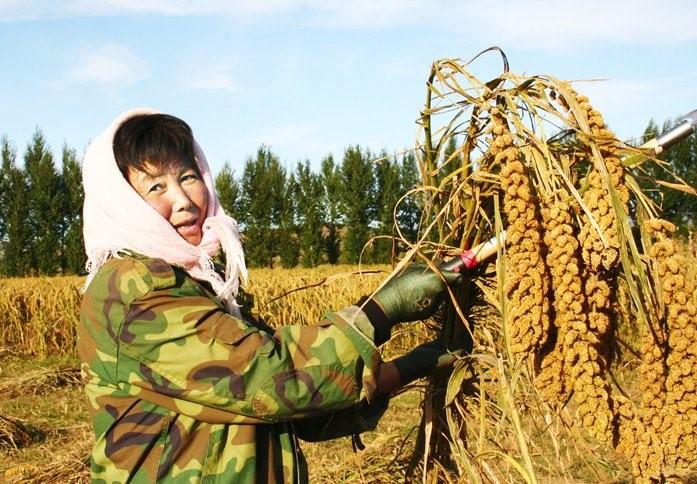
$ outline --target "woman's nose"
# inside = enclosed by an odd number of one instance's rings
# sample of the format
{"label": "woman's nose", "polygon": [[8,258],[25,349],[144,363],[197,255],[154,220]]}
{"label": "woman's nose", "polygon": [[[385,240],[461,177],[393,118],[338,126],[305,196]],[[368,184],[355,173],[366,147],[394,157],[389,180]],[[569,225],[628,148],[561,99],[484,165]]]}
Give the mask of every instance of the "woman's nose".
{"label": "woman's nose", "polygon": [[174,186],[170,189],[172,202],[172,212],[187,211],[193,206],[193,202],[187,193],[180,184],[174,184]]}

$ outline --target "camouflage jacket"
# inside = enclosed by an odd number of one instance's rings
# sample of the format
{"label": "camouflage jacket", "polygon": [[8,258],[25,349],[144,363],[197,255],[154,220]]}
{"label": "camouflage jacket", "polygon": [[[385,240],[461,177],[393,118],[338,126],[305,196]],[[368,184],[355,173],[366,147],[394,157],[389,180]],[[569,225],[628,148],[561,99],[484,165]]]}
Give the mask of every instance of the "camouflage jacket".
{"label": "camouflage jacket", "polygon": [[283,326],[272,334],[241,318],[232,317],[206,287],[161,259],[151,259],[131,254],[105,263],[85,292],[81,308],[78,348],[96,442],[92,455],[92,482],[307,482],[306,468],[296,440],[296,433],[315,441],[373,427],[387,402],[373,400],[380,358],[373,340],[373,327],[363,312],[355,306],[328,315],[318,326]]}

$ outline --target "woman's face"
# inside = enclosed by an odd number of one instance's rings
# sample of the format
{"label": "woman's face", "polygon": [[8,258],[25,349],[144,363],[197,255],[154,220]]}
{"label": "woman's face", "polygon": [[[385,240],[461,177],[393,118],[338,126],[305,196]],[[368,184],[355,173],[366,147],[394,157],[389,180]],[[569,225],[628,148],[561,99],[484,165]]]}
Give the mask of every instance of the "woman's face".
{"label": "woman's face", "polygon": [[146,172],[130,168],[128,174],[128,182],[144,200],[169,222],[177,231],[179,235],[193,245],[198,245],[202,237],[202,226],[206,217],[208,201],[208,194],[206,186],[194,169],[179,161],[166,168],[157,168],[146,163]]}

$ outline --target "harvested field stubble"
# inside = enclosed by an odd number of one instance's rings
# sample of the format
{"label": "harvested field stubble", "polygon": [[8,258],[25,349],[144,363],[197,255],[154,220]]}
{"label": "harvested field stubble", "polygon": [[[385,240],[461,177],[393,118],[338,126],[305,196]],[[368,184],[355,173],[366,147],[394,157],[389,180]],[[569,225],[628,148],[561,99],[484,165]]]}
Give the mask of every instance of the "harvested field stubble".
{"label": "harvested field stubble", "polygon": [[56,388],[70,386],[81,386],[82,382],[80,373],[80,369],[76,366],[68,366],[64,365],[56,368],[44,368],[32,371],[14,378],[7,379],[6,381],[0,381],[0,400],[10,399],[18,396],[37,395],[42,395],[50,392]]}
{"label": "harvested field stubble", "polygon": [[27,445],[32,442],[30,431],[26,426],[26,422],[12,417],[0,415],[0,447],[10,447],[16,449]]}
{"label": "harvested field stubble", "polygon": [[[40,361],[6,355],[0,358],[0,415],[11,418],[22,425],[29,438],[16,447],[0,445],[0,482],[6,483],[63,482],[88,482],[86,462],[90,447],[93,441],[87,415],[84,393],[81,385],[77,385],[75,378],[79,373],[77,361],[70,358],[58,358]],[[22,392],[23,387],[27,388],[27,392]]]}
{"label": "harvested field stubble", "polygon": [[61,484],[65,483],[78,484],[86,484],[90,482],[89,463],[89,454],[93,444],[93,440],[90,429],[84,424],[79,430],[78,435],[73,437],[65,446],[54,453],[50,462],[42,461],[13,466],[7,469],[1,474],[7,482],[19,484],[39,483],[46,484]]}

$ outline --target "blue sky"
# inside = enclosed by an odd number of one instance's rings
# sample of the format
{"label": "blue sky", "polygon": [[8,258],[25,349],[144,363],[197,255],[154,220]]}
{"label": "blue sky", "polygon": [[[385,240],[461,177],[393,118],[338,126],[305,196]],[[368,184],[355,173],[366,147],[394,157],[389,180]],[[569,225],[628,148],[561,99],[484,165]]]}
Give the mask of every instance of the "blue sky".
{"label": "blue sky", "polygon": [[117,114],[132,107],[149,106],[184,118],[192,127],[215,173],[226,160],[240,173],[245,159],[262,143],[270,145],[288,167],[309,158],[315,167],[327,152],[340,156],[346,145],[358,143],[375,151],[385,149],[391,152],[413,145],[416,132],[415,120],[423,103],[426,77],[432,60],[447,57],[468,58],[490,45],[498,45],[507,53],[513,72],[529,74],[549,74],[562,79],[609,79],[602,82],[577,84],[622,139],[640,135],[650,118],[661,121],[697,109],[697,2],[676,0],[502,1],[258,0],[219,1],[150,0],[0,0],[0,131],[16,144],[20,157],[36,126],[40,127],[56,153],[64,142],[82,152],[91,138],[97,135]]}

